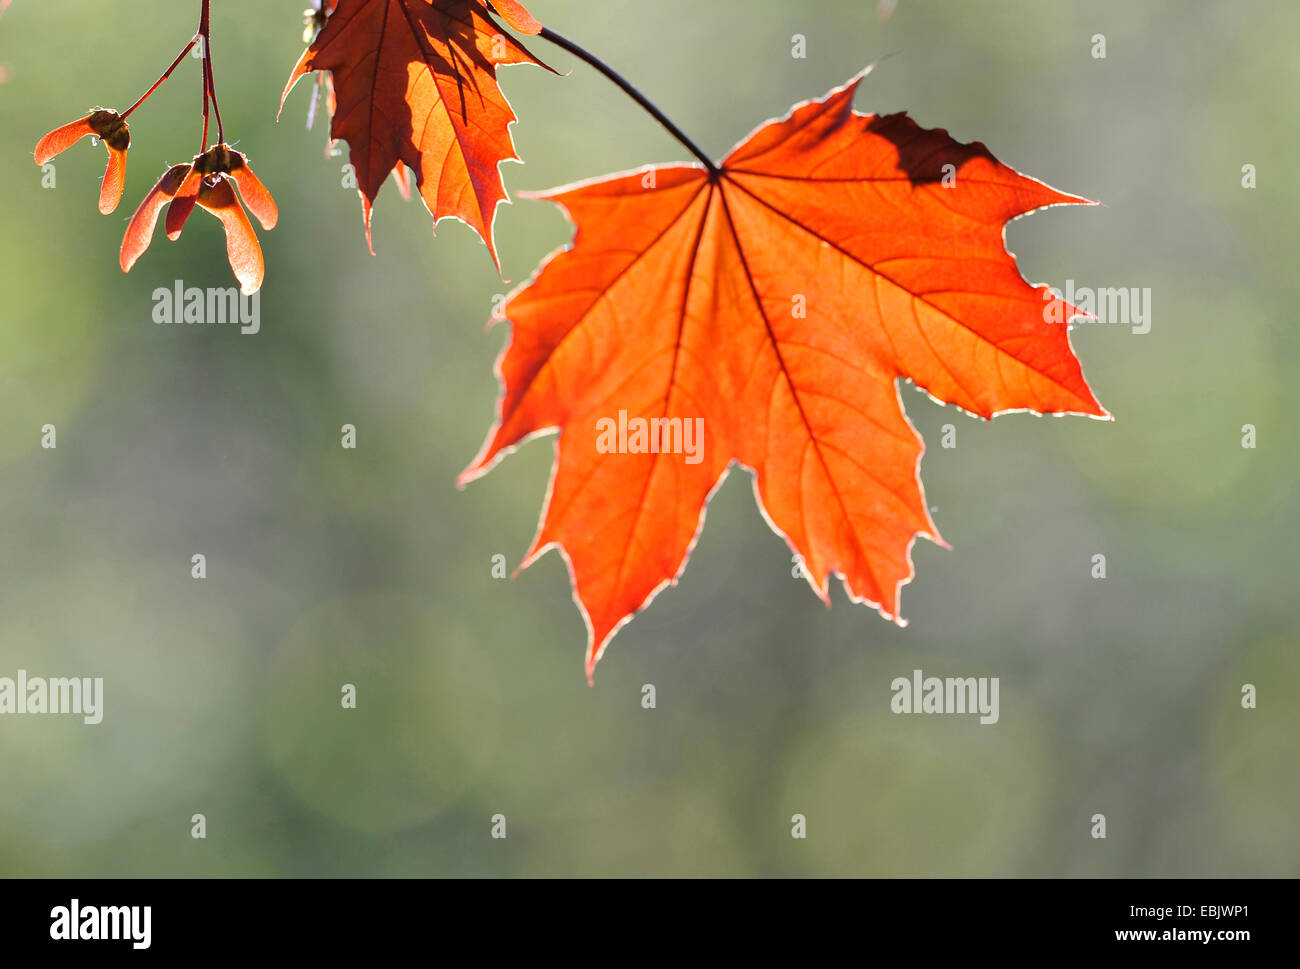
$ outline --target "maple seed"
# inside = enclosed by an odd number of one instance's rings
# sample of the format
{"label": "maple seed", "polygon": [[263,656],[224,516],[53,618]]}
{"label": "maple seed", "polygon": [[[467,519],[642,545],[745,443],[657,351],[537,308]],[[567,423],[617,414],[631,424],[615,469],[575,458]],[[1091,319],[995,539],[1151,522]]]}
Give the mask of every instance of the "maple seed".
{"label": "maple seed", "polygon": [[168,169],[146,196],[131,219],[122,244],[120,255],[120,266],[124,272],[129,272],[148,247],[163,207],[173,199],[190,170],[190,165],[181,164]]}
{"label": "maple seed", "polygon": [[205,176],[227,176],[236,183],[244,204],[266,230],[274,229],[278,221],[278,208],[269,192],[248,164],[246,156],[222,144],[195,158],[194,167]]}
{"label": "maple seed", "polygon": [[197,156],[190,165],[174,165],[158,181],[136,211],[125,234],[120,255],[120,266],[127,273],[150,245],[162,207],[168,207],[165,228],[169,239],[177,239],[195,206],[203,208],[221,221],[226,233],[228,260],[245,294],[250,295],[259,289],[264,278],[264,259],[255,233],[231,184],[236,185],[244,203],[267,231],[278,223],[278,209],[270,193],[253,172],[244,155],[223,143]]}
{"label": "maple seed", "polygon": [[184,225],[198,202],[205,178],[209,184],[227,177],[235,181],[244,202],[266,230],[273,229],[278,221],[278,210],[269,192],[248,166],[246,156],[222,143],[194,158],[187,174],[168,209],[165,226],[169,240],[174,241],[181,235]]}
{"label": "maple seed", "polygon": [[108,164],[102,184],[98,209],[104,215],[112,213],[120,202],[124,188],[127,151],[130,145],[129,125],[115,110],[100,109],[83,118],[54,129],[39,141],[34,151],[34,162],[41,167],[84,137],[95,136],[101,140],[108,152]]}

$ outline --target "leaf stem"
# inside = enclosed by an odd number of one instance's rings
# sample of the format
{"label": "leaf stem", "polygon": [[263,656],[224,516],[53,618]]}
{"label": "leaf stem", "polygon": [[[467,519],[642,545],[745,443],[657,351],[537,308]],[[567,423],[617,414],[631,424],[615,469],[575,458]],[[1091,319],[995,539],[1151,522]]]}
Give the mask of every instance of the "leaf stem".
{"label": "leaf stem", "polygon": [[547,27],[543,27],[539,36],[574,55],[608,78],[644,109],[681,144],[689,150],[694,157],[701,161],[712,177],[720,173],[719,168],[703,150],[654,104],[625,78],[597,56],[564,36]]}
{"label": "leaf stem", "polygon": [[[217,97],[212,65],[210,15],[210,0],[203,0],[201,33],[204,39],[203,51],[204,55],[203,69],[205,89],[205,108],[207,103],[206,98],[210,97],[212,108],[216,118],[218,131],[217,135],[218,143],[224,144],[224,127]],[[206,149],[206,134],[205,136],[205,151]]]}
{"label": "leaf stem", "polygon": [[147,91],[129,108],[121,116],[124,121],[139,107],[167,80],[198,41],[197,34],[179,54],[171,65]]}
{"label": "leaf stem", "polygon": [[198,34],[202,42],[202,52],[203,62],[201,67],[202,109],[203,126],[201,144],[199,155],[207,151],[210,118],[208,74],[209,41],[208,39],[210,12],[210,0],[202,0]]}

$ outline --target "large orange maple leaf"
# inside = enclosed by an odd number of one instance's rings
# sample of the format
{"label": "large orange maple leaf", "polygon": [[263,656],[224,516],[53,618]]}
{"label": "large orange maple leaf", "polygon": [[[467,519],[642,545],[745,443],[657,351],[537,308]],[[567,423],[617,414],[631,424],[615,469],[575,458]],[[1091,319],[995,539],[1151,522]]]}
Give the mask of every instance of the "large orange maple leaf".
{"label": "large orange maple leaf", "polygon": [[588,676],[616,630],[681,572],[702,524],[707,502],[733,460],[753,470],[759,507],[802,560],[811,586],[827,602],[829,574],[840,574],[851,597],[899,623],[899,589],[914,575],[909,551],[918,534],[942,542],[929,516],[918,474],[923,444],[903,413],[897,381],[906,377],[936,397],[985,418],[1011,410],[1108,416],[1085,382],[1063,323],[1078,311],[1024,280],[1004,242],[1004,223],[1043,206],[1087,201],[1061,193],[998,162],[982,144],[959,144],[944,131],[922,129],[904,115],[864,116],[851,107],[859,78],[760,127],[714,170],[684,164],[600,179],[544,194],[564,208],[578,227],[574,245],[553,255],[504,307],[514,333],[497,366],[504,386],[497,423],[463,481],[484,473],[508,449],[541,430],[560,430],[549,496],[525,567],[553,545],[564,553],[589,631]]}
{"label": "large orange maple leaf", "polygon": [[448,216],[460,219],[480,234],[499,267],[492,228],[497,208],[507,198],[498,165],[507,160],[518,160],[508,128],[517,119],[497,84],[496,67],[524,63],[546,66],[501,30],[492,15],[496,13],[517,31],[536,35],[542,28],[516,0],[437,0],[336,0],[323,27],[293,69],[281,99],[281,108],[297,81],[312,71],[331,71],[336,104],[330,135],[348,142],[362,202],[367,241],[370,245],[373,202],[387,177],[402,165],[414,173],[421,198],[436,222]]}

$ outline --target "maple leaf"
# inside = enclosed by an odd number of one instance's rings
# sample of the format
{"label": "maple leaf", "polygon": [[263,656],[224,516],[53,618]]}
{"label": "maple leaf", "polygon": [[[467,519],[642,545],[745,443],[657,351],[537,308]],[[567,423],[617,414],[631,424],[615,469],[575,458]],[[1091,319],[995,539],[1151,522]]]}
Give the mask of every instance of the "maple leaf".
{"label": "maple leaf", "polygon": [[507,198],[498,166],[506,160],[518,160],[508,128],[517,119],[496,82],[498,66],[528,63],[546,66],[503,31],[493,18],[494,11],[519,32],[536,33],[542,28],[519,3],[471,0],[339,0],[324,25],[293,70],[283,93],[280,107],[298,81],[310,71],[332,71],[337,105],[331,124],[331,138],[347,140],[362,200],[367,240],[372,252],[371,211],[379,189],[400,164],[408,168],[435,223],[448,216],[460,219],[481,235],[499,269],[492,228],[497,208]]}
{"label": "maple leaf", "polygon": [[497,365],[502,387],[498,420],[461,483],[484,473],[507,451],[538,432],[559,429],[550,490],[525,568],[552,546],[562,550],[588,630],[588,677],[617,629],[681,573],[703,523],[706,504],[733,461],[753,470],[757,501],[769,523],[801,558],[808,581],[827,604],[830,574],[840,575],[850,596],[899,623],[899,589],[912,578],[911,547],[918,535],[944,544],[930,518],[918,474],[923,444],[904,414],[897,380],[908,378],[935,397],[986,419],[1011,410],[1108,416],[1086,384],[1062,323],[1078,311],[1024,280],[1004,242],[1004,223],[1040,207],[1088,200],[1061,193],[1000,163],[980,143],[960,144],[942,130],[924,130],[905,115],[861,115],[851,105],[862,76],[759,127],[715,169],[679,164],[599,179],[543,194],[563,208],[577,227],[574,245],[556,252],[505,304],[514,332]]}

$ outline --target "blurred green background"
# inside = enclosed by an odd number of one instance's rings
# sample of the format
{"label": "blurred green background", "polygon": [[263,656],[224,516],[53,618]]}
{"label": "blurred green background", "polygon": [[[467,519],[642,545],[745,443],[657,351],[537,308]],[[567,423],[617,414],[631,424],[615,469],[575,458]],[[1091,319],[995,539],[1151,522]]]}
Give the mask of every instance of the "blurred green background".
{"label": "blurred green background", "polygon": [[[17,0],[0,22],[0,207],[0,675],[104,675],[107,713],[97,728],[66,717],[0,717],[0,874],[466,874],[1293,874],[1300,870],[1298,498],[1298,323],[1300,6],[1283,2],[900,2],[744,0],[531,0],[532,12],[619,67],[718,157],[758,125],[891,53],[858,95],[861,111],[907,110],[922,124],[985,143],[1004,162],[1105,206],[1045,211],[1010,226],[1007,241],[1031,281],[1152,289],[1152,332],[1081,324],[1072,341],[1114,423],[1011,415],[987,425],[905,389],[907,411],[929,446],[922,470],[935,519],[954,550],[919,543],[900,630],[836,592],[829,612],[792,573],[790,551],[762,522],[743,471],[719,492],[686,575],[615,639],[589,688],[582,673],[585,631],[556,553],[512,581],[492,578],[494,554],[515,566],[533,535],[552,459],[551,441],[536,440],[463,492],[453,482],[478,449],[496,407],[493,365],[509,330],[483,327],[504,284],[475,236],[451,221],[433,238],[427,213],[386,186],[374,217],[376,259],[367,254],[356,193],[341,186],[344,157],[324,158],[325,130],[305,131],[306,82],[274,123],[280,87],[301,50],[301,0],[216,0],[213,63],[227,129],[280,201],[280,227],[262,235],[268,263],[260,334],[151,322],[155,286],[232,286],[216,220],[196,217],[177,245],[160,238],[129,277],[115,263],[126,218],[166,164],[188,160],[198,140],[197,62],[189,61],[135,117],[126,199],[108,219],[93,211],[105,155],[85,143],[57,159],[57,188],[43,190],[31,149],[43,132],[100,104],[125,108],[194,32],[198,4],[165,0]],[[605,79],[537,39],[530,46],[569,77],[522,67],[502,71],[524,165],[503,168],[512,193],[683,157],[684,151]],[[891,715],[889,681],[912,671],[1001,677],[1001,721]],[[521,281],[571,230],[547,203],[517,202],[496,222],[506,280]],[[359,709],[340,709],[341,684],[357,684]],[[342,423],[359,428],[355,452],[338,446]],[[1240,709],[1245,682],[1258,686],[1258,710]],[[207,555],[208,579],[190,578],[192,554]],[[208,839],[190,838],[192,814],[207,815]],[[1090,838],[1092,814],[1107,815],[1108,839]],[[45,423],[58,425],[57,450],[39,447]],[[807,840],[790,837],[793,813],[808,817]],[[939,448],[943,424],[956,424],[958,447]],[[489,837],[496,813],[508,817],[508,839]],[[1241,165],[1257,166],[1258,188],[1241,187]],[[1090,577],[1095,553],[1108,556],[1108,578]],[[807,36],[808,58],[791,58],[792,35]],[[1245,423],[1257,426],[1258,448],[1240,447]],[[640,706],[645,683],[657,687],[657,710]]]}

